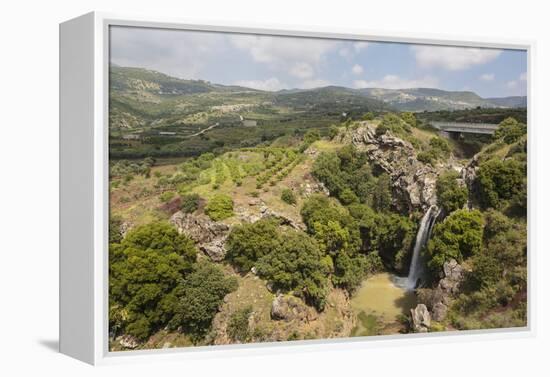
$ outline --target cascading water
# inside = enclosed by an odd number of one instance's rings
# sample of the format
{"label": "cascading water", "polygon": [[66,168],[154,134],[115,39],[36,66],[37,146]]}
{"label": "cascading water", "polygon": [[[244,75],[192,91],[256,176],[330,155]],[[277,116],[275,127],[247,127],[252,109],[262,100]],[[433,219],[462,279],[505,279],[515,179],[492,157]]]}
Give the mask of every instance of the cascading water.
{"label": "cascading water", "polygon": [[423,259],[421,255],[422,250],[430,238],[432,229],[436,219],[439,215],[440,211],[436,206],[431,206],[424,215],[422,219],[417,233],[410,266],[405,289],[412,290],[416,288],[418,281],[422,277],[424,266]]}

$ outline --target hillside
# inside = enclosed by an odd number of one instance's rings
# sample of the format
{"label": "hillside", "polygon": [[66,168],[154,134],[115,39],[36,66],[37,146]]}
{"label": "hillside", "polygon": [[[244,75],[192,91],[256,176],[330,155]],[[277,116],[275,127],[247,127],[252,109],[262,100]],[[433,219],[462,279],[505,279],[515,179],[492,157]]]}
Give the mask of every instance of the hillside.
{"label": "hillside", "polygon": [[[490,108],[500,108],[497,103],[518,103],[519,99],[494,99],[490,102],[471,92],[454,92],[423,88],[398,90],[380,89],[355,89],[333,86],[310,89],[283,90],[276,92],[262,91],[236,86],[220,85],[201,80],[185,80],[147,69],[112,66],[110,74],[110,158],[179,157],[195,156],[222,148],[249,147],[272,141],[284,135],[291,136],[303,135],[310,129],[319,130],[323,136],[328,134],[330,126],[343,121],[360,119],[366,113],[379,114],[390,111],[448,111],[482,107],[482,118]],[[495,119],[499,122],[505,118],[488,116],[487,120]],[[436,120],[428,114],[426,118]]]}
{"label": "hillside", "polygon": [[413,114],[384,113],[365,121],[341,121],[323,138],[315,128],[302,135],[286,135],[253,147],[226,147],[188,159],[157,164],[154,159],[110,161],[110,299],[109,318],[111,351],[141,349],[336,338],[358,336],[515,327],[526,326],[526,183],[526,126],[512,118],[503,121],[493,137],[481,142],[474,156],[465,158],[460,140],[445,139]]}

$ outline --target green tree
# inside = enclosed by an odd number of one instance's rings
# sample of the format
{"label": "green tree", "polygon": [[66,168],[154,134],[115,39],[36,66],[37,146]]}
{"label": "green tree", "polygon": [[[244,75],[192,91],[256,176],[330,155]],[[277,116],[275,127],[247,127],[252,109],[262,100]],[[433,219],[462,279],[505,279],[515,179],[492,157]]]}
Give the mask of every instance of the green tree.
{"label": "green tree", "polygon": [[227,195],[223,194],[217,194],[212,197],[205,208],[205,212],[211,219],[215,221],[219,221],[233,216],[233,201],[231,197]]}
{"label": "green tree", "polygon": [[311,129],[307,131],[304,136],[304,142],[308,144],[311,144],[316,141],[320,139],[320,134],[318,130],[315,129]]}
{"label": "green tree", "polygon": [[185,213],[192,213],[198,209],[200,201],[200,196],[197,194],[187,194],[181,196],[181,202],[180,209]]}
{"label": "green tree", "polygon": [[502,139],[506,144],[511,144],[517,141],[524,135],[527,133],[527,128],[525,124],[519,122],[515,119],[511,117],[508,117],[500,123],[497,129],[493,135],[493,139],[496,140]]}
{"label": "green tree", "polygon": [[408,124],[413,127],[416,127],[417,123],[417,120],[415,114],[411,112],[404,112],[400,114],[400,115],[403,120],[404,121]]}
{"label": "green tree", "polygon": [[280,234],[277,227],[278,224],[273,220],[267,219],[263,219],[254,223],[235,226],[231,232],[227,240],[226,245],[227,252],[226,257],[231,263],[243,271],[247,271],[251,269],[258,260],[272,251],[277,249],[281,242]]}
{"label": "green tree", "polygon": [[249,327],[249,318],[252,311],[251,305],[246,307],[238,310],[231,314],[227,326],[227,333],[232,340],[242,343],[248,341],[250,336]]}
{"label": "green tree", "polygon": [[428,244],[428,252],[430,260],[428,264],[432,270],[438,271],[442,268],[444,263],[452,258],[456,260],[460,263],[467,257],[477,254],[481,248],[483,229],[483,221],[481,213],[477,210],[468,210],[462,209],[452,213],[441,223],[435,225],[432,237]]}
{"label": "green tree", "polygon": [[288,188],[284,188],[281,194],[281,200],[286,203],[290,205],[292,205],[296,204],[296,198],[292,190]]}
{"label": "green tree", "polygon": [[375,117],[373,113],[372,112],[368,112],[364,114],[363,113],[362,120],[367,121],[373,120]]}
{"label": "green tree", "polygon": [[170,321],[170,327],[175,329],[181,326],[184,331],[189,334],[195,339],[199,339],[203,337],[210,328],[212,320],[217,312],[226,295],[237,289],[237,280],[233,277],[226,277],[220,267],[210,262],[201,262],[196,264],[194,270],[186,276],[175,292],[176,299],[174,316]]}
{"label": "green tree", "polygon": [[110,248],[109,279],[109,295],[111,306],[119,310],[110,311],[110,324],[120,328],[124,328],[126,332],[144,341],[154,331],[167,323],[174,313],[174,308],[168,304],[183,276],[191,271],[196,258],[196,250],[192,241],[184,235],[180,235],[169,223],[158,222],[145,225],[132,229],[120,243],[113,243]]}
{"label": "green tree", "polygon": [[466,187],[458,184],[459,174],[452,170],[443,173],[438,177],[436,186],[438,205],[444,209],[446,213],[450,213],[456,210],[463,208],[467,201],[468,197],[468,191]]}
{"label": "green tree", "polygon": [[323,182],[332,195],[338,196],[345,187],[345,181],[340,173],[341,165],[341,161],[337,154],[333,152],[322,152],[315,161],[312,168],[312,175],[320,181]]}
{"label": "green tree", "polygon": [[390,208],[392,203],[391,182],[389,175],[383,172],[377,179],[375,188],[373,192],[373,206],[376,210],[381,211],[388,211]]}
{"label": "green tree", "polygon": [[503,205],[502,200],[509,200],[521,195],[526,177],[525,165],[513,159],[508,159],[504,161],[497,159],[492,159],[481,164],[480,165],[477,177],[480,189],[481,201],[485,207],[499,208]]}
{"label": "green tree", "polygon": [[272,283],[276,289],[280,289],[284,291],[292,291],[303,296],[306,302],[314,306],[319,310],[323,310],[326,302],[328,267],[322,260],[323,255],[316,241],[305,234],[290,230],[283,235],[284,242],[280,243],[278,248],[260,259],[257,264],[258,275]]}
{"label": "green tree", "polygon": [[[331,244],[325,237],[332,235],[334,230],[339,229],[349,233],[349,240],[347,244],[350,249],[358,249],[360,244],[360,239],[359,230],[356,222],[353,217],[349,214],[347,210],[336,202],[322,195],[313,195],[305,201],[301,211],[302,218],[307,227],[309,233],[319,239],[322,244]],[[320,235],[316,235],[319,230],[327,231]],[[328,224],[332,222],[332,227]]]}

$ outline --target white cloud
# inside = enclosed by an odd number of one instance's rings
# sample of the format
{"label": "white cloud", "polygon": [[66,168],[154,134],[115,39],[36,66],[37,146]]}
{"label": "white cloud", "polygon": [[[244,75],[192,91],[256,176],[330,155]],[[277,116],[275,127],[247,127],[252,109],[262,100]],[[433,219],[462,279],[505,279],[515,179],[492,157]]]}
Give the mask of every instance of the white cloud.
{"label": "white cloud", "polygon": [[293,76],[303,79],[309,78],[313,76],[314,75],[314,71],[313,67],[309,64],[304,62],[298,62],[291,67],[289,73]]}
{"label": "white cloud", "polygon": [[494,81],[495,77],[496,76],[492,73],[485,73],[480,76],[480,79],[483,81]]}
{"label": "white cloud", "polygon": [[183,32],[178,30],[120,27],[112,27],[110,31],[111,45],[111,62],[122,66],[141,67],[156,70],[177,77],[189,79],[203,78],[204,62],[209,61],[226,52],[226,37],[222,34],[187,31]]}
{"label": "white cloud", "polygon": [[353,47],[355,52],[359,52],[367,48],[369,44],[368,42],[360,41],[362,42],[357,42],[353,43]]}
{"label": "white cloud", "polygon": [[236,85],[254,89],[269,91],[276,91],[287,88],[289,87],[278,79],[273,77],[265,80],[241,80],[234,83]]}
{"label": "white cloud", "polygon": [[526,81],[527,79],[527,74],[528,73],[524,72],[520,74],[519,79],[521,81]]}
{"label": "white cloud", "polygon": [[501,50],[489,49],[442,46],[412,46],[411,50],[415,54],[415,58],[420,67],[427,68],[438,67],[450,70],[463,70],[476,65],[484,64],[498,57],[502,52]]}
{"label": "white cloud", "polygon": [[369,46],[369,44],[370,43],[361,41],[362,42],[354,42],[351,44],[347,44],[343,46],[345,47],[340,48],[338,52],[340,56],[341,56],[349,60],[355,55]]}
{"label": "white cloud", "polygon": [[352,73],[356,75],[360,75],[364,71],[363,67],[358,64],[355,64],[352,68]]}
{"label": "white cloud", "polygon": [[369,81],[367,80],[358,80],[354,81],[354,87],[359,88],[374,88],[397,89],[413,88],[424,87],[430,88],[437,87],[438,81],[435,77],[427,76],[422,78],[416,79],[405,79],[400,77],[396,75],[385,75],[382,79]]}
{"label": "white cloud", "polygon": [[235,35],[230,37],[231,44],[239,49],[249,54],[255,62],[267,64],[270,69],[280,71],[284,71],[289,74],[302,79],[312,77],[318,69],[326,54],[337,49],[342,42],[318,39],[310,39],[304,40],[303,38],[293,37],[246,35]]}

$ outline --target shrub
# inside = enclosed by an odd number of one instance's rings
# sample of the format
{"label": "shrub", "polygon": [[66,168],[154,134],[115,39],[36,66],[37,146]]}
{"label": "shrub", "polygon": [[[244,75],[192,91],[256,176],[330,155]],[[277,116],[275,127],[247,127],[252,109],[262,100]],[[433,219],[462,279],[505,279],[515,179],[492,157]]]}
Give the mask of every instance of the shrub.
{"label": "shrub", "polygon": [[339,127],[335,126],[337,125],[332,125],[329,130],[329,137],[331,140],[335,138],[338,135],[339,131]]}
{"label": "shrub", "polygon": [[411,112],[404,112],[400,114],[401,118],[404,121],[408,124],[413,127],[416,127],[417,123],[417,120],[415,114]]}
{"label": "shrub", "polygon": [[181,326],[185,332],[189,334],[195,339],[199,339],[203,337],[210,328],[212,320],[217,312],[219,307],[222,303],[225,296],[229,293],[237,289],[237,280],[233,277],[226,277],[220,267],[210,262],[201,262],[197,264],[192,272],[186,276],[175,292],[176,301],[175,306],[175,313],[173,317],[170,321],[170,328],[175,329]]}
{"label": "shrub", "polygon": [[480,189],[481,201],[485,207],[489,207],[498,208],[502,206],[502,200],[507,200],[512,199],[521,195],[526,177],[525,166],[521,163],[513,159],[508,159],[504,161],[493,159],[481,164],[479,170],[477,177]]}
{"label": "shrub", "polygon": [[368,112],[366,113],[362,116],[362,120],[367,121],[373,120],[374,118],[374,114],[372,112]]}
{"label": "shrub", "polygon": [[319,310],[323,310],[326,302],[327,286],[327,276],[329,272],[326,266],[322,261],[323,256],[317,243],[305,234],[293,231],[288,231],[283,236],[284,241],[275,249],[261,258],[257,264],[258,275],[272,283],[277,290],[292,291],[303,296],[306,302],[314,306]]}
{"label": "shrub", "polygon": [[269,219],[263,219],[254,223],[235,226],[228,237],[226,244],[227,251],[226,258],[242,271],[249,271],[259,259],[273,250],[277,249],[281,241],[276,222]]}
{"label": "shrub", "polygon": [[144,340],[160,327],[166,325],[174,313],[174,307],[168,304],[183,276],[190,272],[196,259],[196,250],[192,241],[184,235],[180,235],[169,223],[158,222],[141,226],[130,230],[124,239],[117,243],[112,243],[109,252],[109,296],[111,305],[118,307],[119,311],[110,311],[110,324],[122,329],[141,340]]}
{"label": "shrub", "polygon": [[159,197],[160,201],[164,203],[166,203],[173,199],[175,197],[176,193],[172,191],[166,191],[162,193],[161,193]]}
{"label": "shrub", "polygon": [[249,329],[249,317],[252,312],[252,308],[250,305],[231,314],[227,326],[227,332],[229,336],[233,341],[241,342],[245,342],[250,338]]}
{"label": "shrub", "polygon": [[428,264],[433,271],[438,271],[442,268],[444,263],[452,258],[456,260],[460,263],[465,258],[478,253],[481,248],[483,229],[483,222],[481,213],[476,210],[471,211],[467,210],[458,210],[450,214],[442,223],[435,225],[432,238],[428,244],[428,251],[430,259]]}
{"label": "shrub", "polygon": [[284,188],[281,194],[281,200],[286,203],[290,205],[292,205],[296,204],[296,198],[292,190],[287,188]]}
{"label": "shrub", "polygon": [[181,196],[181,207],[180,205],[181,210],[185,213],[191,213],[197,210],[199,206],[200,200],[200,196],[197,194],[188,194]]}
{"label": "shrub", "polygon": [[439,206],[443,208],[448,214],[456,210],[463,208],[468,198],[468,191],[466,187],[458,185],[458,180],[459,176],[457,172],[453,171],[448,171],[443,173],[438,177],[436,185],[437,197]]}
{"label": "shrub", "polygon": [[205,212],[211,219],[215,221],[219,221],[233,216],[233,202],[232,198],[227,195],[221,194],[217,194],[212,197],[205,208]]}
{"label": "shrub", "polygon": [[527,128],[525,124],[518,122],[515,118],[509,117],[501,122],[493,135],[494,140],[502,139],[506,144],[511,144],[517,141],[524,135],[527,133]]}

